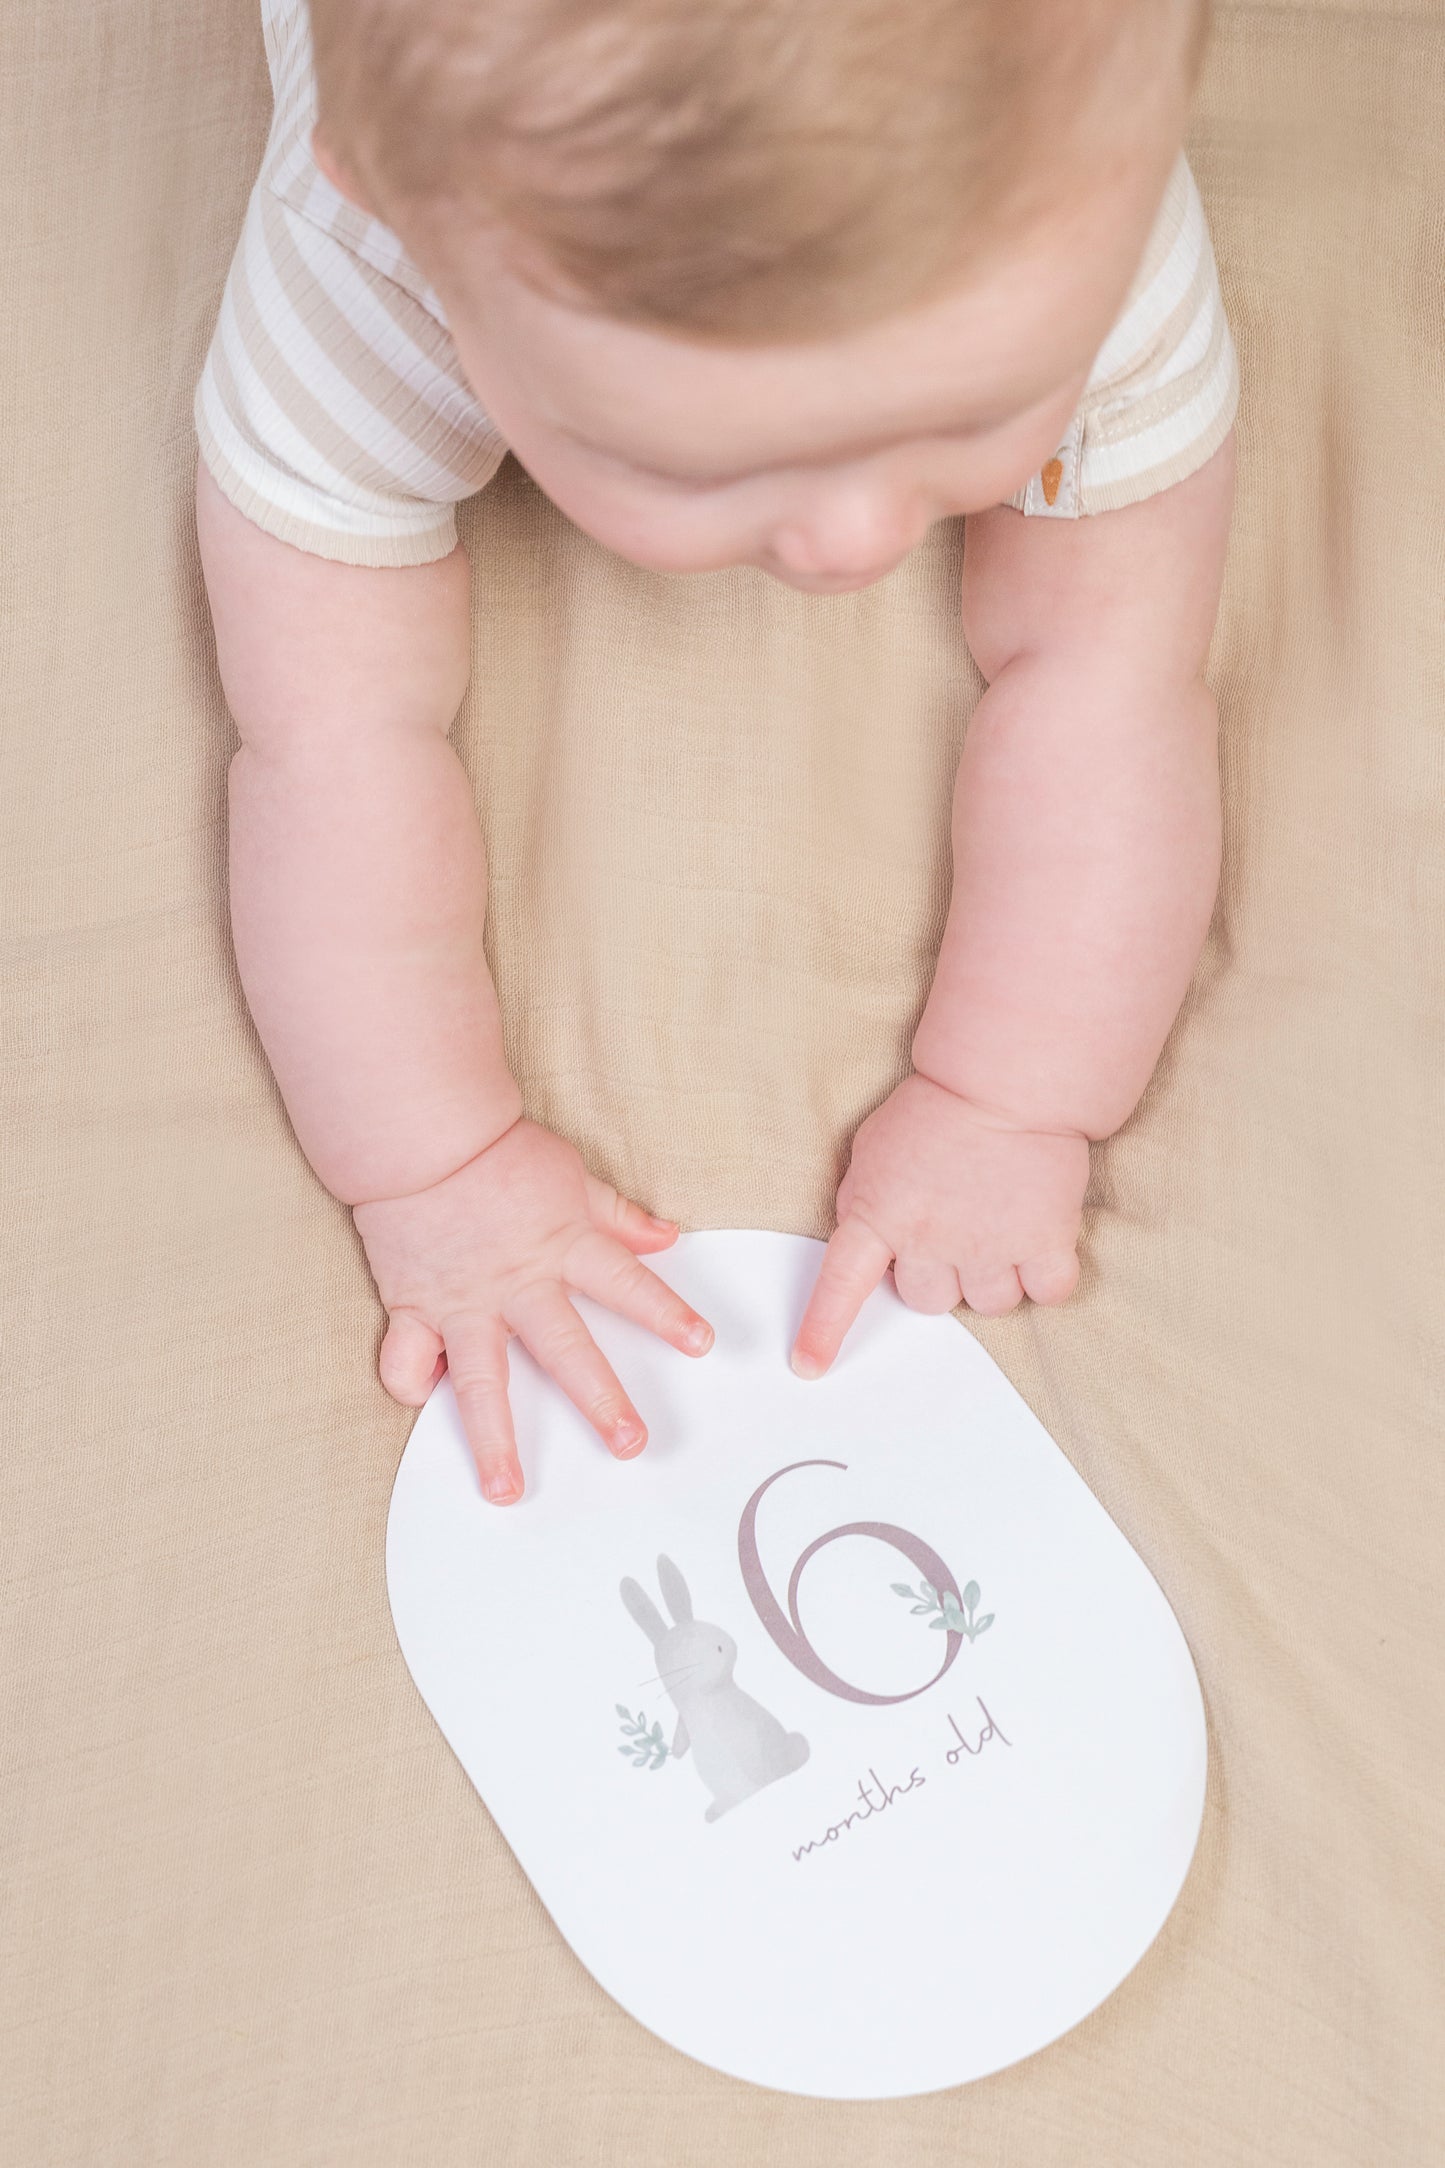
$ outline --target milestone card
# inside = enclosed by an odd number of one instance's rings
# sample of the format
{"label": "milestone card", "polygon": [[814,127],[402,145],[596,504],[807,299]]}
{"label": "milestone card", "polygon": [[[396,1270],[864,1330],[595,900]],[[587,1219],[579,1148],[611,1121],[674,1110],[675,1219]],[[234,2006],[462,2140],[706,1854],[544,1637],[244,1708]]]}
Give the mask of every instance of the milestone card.
{"label": "milestone card", "polygon": [[693,1361],[586,1303],[586,1316],[650,1427],[648,1448],[620,1465],[513,1343],[513,1401],[528,1491],[514,1508],[485,1505],[445,1380],[418,1419],[397,1474],[387,1533],[387,1581],[399,1641],[416,1685],[562,1933],[608,1994],[665,2041],[722,2072],[789,2092],[848,2100],[902,2096],[965,2083],[1039,2050],[1090,2013],[1144,1955],[1179,1895],[1200,1829],[1207,1761],[1202,1698],[1181,1628],[1147,1569],[979,1343],[953,1319],[916,1316],[886,1286],[872,1297],[832,1373],[814,1384],[795,1379],[786,1358],[823,1245],[767,1232],[694,1233],[651,1263],[716,1326],[714,1351]]}

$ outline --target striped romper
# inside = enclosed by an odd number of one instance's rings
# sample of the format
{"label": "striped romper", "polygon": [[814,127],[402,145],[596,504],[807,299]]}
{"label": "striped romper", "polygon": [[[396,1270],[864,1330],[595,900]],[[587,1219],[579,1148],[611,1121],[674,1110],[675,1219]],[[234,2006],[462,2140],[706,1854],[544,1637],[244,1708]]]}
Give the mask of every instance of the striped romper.
{"label": "striped romper", "polygon": [[[337,561],[370,566],[409,566],[446,556],[456,544],[455,505],[488,483],[508,449],[463,376],[440,303],[391,230],[351,205],[320,173],[309,149],[316,103],[305,0],[261,0],[275,101],[273,122],[194,404],[202,459],[222,491],[253,522],[292,545]],[[1009,502],[1027,514],[1073,517],[1136,503],[1185,478],[1211,456],[1229,432],[1238,399],[1237,368],[1200,197],[1181,154],[1120,316],[1099,351],[1079,407],[1056,454]]]}

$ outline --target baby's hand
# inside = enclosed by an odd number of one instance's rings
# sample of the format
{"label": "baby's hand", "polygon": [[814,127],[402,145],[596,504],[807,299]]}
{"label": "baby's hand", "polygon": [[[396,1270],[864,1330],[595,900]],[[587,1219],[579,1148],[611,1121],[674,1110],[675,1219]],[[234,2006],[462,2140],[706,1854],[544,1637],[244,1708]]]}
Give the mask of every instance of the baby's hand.
{"label": "baby's hand", "polygon": [[859,1128],[837,1202],[837,1224],[794,1346],[793,1367],[800,1376],[815,1378],[828,1368],[865,1300],[893,1262],[898,1294],[913,1309],[938,1314],[965,1302],[981,1315],[1004,1315],[1026,1294],[1040,1303],[1060,1303],[1073,1291],[1078,1275],[1077,1243],[1088,1170],[1088,1144],[1084,1136],[1023,1129],[988,1113],[919,1074],[911,1075]]}
{"label": "baby's hand", "polygon": [[620,1459],[636,1455],[647,1439],[644,1425],[568,1296],[582,1292],[693,1356],[711,1347],[713,1331],[682,1299],[638,1261],[638,1254],[667,1248],[678,1232],[589,1175],[574,1148],[524,1117],[469,1163],[430,1188],[408,1196],[359,1205],[353,1215],[390,1322],[379,1356],[382,1382],[405,1405],[420,1405],[445,1367],[449,1371],[485,1496],[500,1504],[519,1498],[523,1485],[507,1391],[509,1334],[515,1333]]}

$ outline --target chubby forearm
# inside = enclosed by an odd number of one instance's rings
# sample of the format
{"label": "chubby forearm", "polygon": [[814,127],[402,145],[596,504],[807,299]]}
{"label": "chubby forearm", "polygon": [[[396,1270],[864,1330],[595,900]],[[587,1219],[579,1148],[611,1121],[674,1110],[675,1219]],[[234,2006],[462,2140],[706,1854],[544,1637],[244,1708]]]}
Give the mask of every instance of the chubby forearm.
{"label": "chubby forearm", "polygon": [[231,770],[231,909],[236,956],[247,999],[298,1137],[320,1179],[347,1204],[410,1193],[444,1177],[491,1143],[520,1113],[520,1100],[504,1064],[497,1007],[482,949],[486,870],[470,791],[458,761],[439,732],[374,729],[333,742],[325,765],[243,746]]}
{"label": "chubby forearm", "polygon": [[914,1044],[915,1068],[984,1111],[1031,1128],[1103,1138],[1123,1123],[1143,1091],[1186,990],[1209,923],[1219,871],[1219,812],[1214,703],[1203,682],[1152,682],[1119,660],[1089,670],[1046,649],[1020,654],[995,678],[972,718],[960,770],[953,817],[954,891],[934,983]]}
{"label": "chubby forearm", "polygon": [[232,930],[243,987],[298,1138],[320,1179],[348,1204],[409,1194],[441,1180],[486,1148],[520,1113],[520,1099],[505,1066],[497,1006],[483,951],[487,867],[469,785],[445,735],[465,685],[469,642],[466,562],[372,573],[303,556],[244,522],[203,476],[197,498],[202,547],[223,680],[242,740],[230,776]]}
{"label": "chubby forearm", "polygon": [[933,989],[914,1042],[919,1071],[1003,1120],[1099,1139],[1120,1126],[1140,1097],[1185,992],[1208,927],[1218,878],[1220,820],[1214,702],[1202,679],[1221,588],[1234,479],[1233,437],[1191,478],[1137,506],[1076,521],[1029,520],[1005,508],[968,521],[963,592],[964,630],[989,686],[969,725],[953,812],[954,891]]}

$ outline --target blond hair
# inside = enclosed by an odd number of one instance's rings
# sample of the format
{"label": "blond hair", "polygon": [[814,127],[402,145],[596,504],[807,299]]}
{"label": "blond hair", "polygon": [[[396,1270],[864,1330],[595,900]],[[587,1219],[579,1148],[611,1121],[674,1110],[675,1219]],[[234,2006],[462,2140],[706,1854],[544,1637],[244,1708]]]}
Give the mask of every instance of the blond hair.
{"label": "blond hair", "polygon": [[1146,106],[1179,118],[1197,64],[1207,0],[312,0],[322,133],[385,217],[425,204],[468,211],[504,232],[531,278],[611,316],[713,337],[804,337],[841,329],[919,299],[980,249],[1027,219],[1066,155],[1105,157]]}

